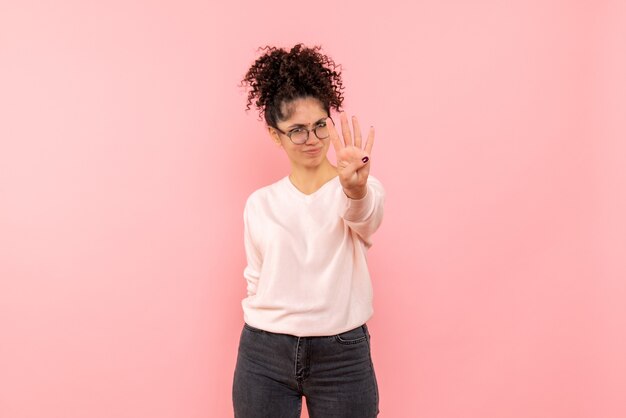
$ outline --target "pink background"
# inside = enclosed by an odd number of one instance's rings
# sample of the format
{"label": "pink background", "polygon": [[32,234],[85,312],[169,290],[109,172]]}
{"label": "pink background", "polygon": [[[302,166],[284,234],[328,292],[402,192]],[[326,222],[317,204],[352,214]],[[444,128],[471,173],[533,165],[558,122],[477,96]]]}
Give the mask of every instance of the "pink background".
{"label": "pink background", "polygon": [[377,137],[372,156],[372,174],[382,180],[388,192],[385,219],[369,253],[375,294],[375,315],[369,322],[374,362],[379,380],[381,417],[466,418],[623,418],[626,414],[626,125],[626,7],[623,1],[512,1],[258,2],[142,1],[3,1],[0,17],[0,417],[18,418],[183,418],[232,416],[231,386],[242,319],[240,300],[245,296],[242,209],[250,192],[287,174],[287,157],[269,141],[255,111],[244,113],[245,94],[237,85],[261,45],[319,44],[344,67],[347,112],[376,127]]}

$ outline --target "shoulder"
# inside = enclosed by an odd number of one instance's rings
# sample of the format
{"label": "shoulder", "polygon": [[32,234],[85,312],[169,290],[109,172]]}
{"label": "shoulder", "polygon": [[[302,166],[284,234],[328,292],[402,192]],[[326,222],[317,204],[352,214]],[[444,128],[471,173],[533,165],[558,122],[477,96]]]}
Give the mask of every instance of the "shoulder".
{"label": "shoulder", "polygon": [[283,177],[275,182],[257,189],[250,194],[246,200],[245,208],[248,209],[262,205],[269,201],[274,200],[279,196],[283,194],[282,190],[284,186],[285,179],[288,177]]}

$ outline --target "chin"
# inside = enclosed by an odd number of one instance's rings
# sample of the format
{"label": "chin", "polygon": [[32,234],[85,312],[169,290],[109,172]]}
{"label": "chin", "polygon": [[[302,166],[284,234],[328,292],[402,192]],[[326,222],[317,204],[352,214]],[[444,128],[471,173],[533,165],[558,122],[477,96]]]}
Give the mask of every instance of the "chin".
{"label": "chin", "polygon": [[303,162],[302,165],[308,167],[317,167],[321,165],[321,161],[316,159],[317,160],[311,160]]}
{"label": "chin", "polygon": [[320,164],[326,159],[326,155],[323,153],[318,154],[320,155],[312,156],[303,159],[305,163],[309,163]]}

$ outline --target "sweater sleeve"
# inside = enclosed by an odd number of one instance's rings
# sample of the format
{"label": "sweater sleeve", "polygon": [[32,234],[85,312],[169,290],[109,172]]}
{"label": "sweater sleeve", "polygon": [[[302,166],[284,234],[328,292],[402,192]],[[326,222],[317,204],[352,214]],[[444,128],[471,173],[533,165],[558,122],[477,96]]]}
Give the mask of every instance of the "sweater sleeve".
{"label": "sweater sleeve", "polygon": [[345,200],[344,210],[341,215],[345,222],[363,241],[368,249],[372,245],[371,236],[378,228],[382,222],[384,209],[385,191],[380,181],[370,175],[368,179],[366,195],[360,199],[351,199],[342,193]]}
{"label": "sweater sleeve", "polygon": [[247,295],[250,296],[256,294],[262,263],[262,259],[261,254],[253,239],[249,221],[250,209],[246,203],[243,216],[244,224],[244,242],[247,264],[243,273],[247,283]]}

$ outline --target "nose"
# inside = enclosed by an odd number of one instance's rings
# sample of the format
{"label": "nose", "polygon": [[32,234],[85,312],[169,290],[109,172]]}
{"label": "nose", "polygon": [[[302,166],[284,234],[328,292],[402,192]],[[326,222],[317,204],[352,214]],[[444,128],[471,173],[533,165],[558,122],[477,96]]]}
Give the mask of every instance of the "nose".
{"label": "nose", "polygon": [[308,137],[306,142],[304,143],[307,144],[311,144],[313,145],[320,141],[316,134],[315,134],[314,130],[310,130],[308,133]]}

